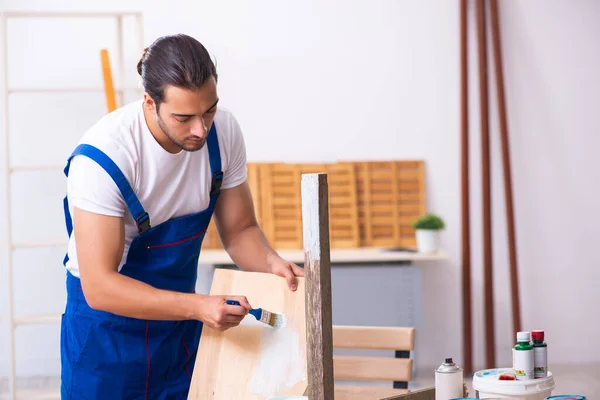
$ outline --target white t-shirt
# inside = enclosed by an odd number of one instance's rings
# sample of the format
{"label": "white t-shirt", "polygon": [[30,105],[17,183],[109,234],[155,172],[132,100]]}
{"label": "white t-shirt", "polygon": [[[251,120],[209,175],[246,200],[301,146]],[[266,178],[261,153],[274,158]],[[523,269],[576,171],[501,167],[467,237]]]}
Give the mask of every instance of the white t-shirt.
{"label": "white t-shirt", "polygon": [[[163,149],[152,135],[145,121],[141,100],[129,104],[105,116],[85,133],[79,143],[90,144],[104,152],[121,170],[150,218],[151,225],[155,226],[172,218],[204,210],[208,207],[210,198],[211,173],[207,141],[202,149],[195,152],[182,151],[174,155]],[[73,217],[73,207],[100,214],[124,217],[125,231],[125,247],[119,270],[125,262],[130,244],[139,231],[116,184],[102,167],[87,156],[77,155],[72,160],[67,180],[67,193],[70,213]],[[219,107],[214,118],[220,150],[223,178],[221,190],[241,185],[247,178],[245,145],[241,129],[231,112]],[[75,276],[79,276],[75,240],[73,233],[69,241],[67,269]]]}

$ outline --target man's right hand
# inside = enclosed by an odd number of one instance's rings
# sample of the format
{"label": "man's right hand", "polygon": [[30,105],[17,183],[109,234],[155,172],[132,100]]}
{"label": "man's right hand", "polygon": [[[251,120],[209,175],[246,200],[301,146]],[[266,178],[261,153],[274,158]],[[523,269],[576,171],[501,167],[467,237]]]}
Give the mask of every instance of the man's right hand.
{"label": "man's right hand", "polygon": [[[205,324],[218,331],[223,331],[237,326],[248,313],[251,308],[250,304],[245,296],[229,296],[213,295],[211,296],[203,296],[201,305],[199,319]],[[227,304],[226,300],[237,300],[241,306]]]}

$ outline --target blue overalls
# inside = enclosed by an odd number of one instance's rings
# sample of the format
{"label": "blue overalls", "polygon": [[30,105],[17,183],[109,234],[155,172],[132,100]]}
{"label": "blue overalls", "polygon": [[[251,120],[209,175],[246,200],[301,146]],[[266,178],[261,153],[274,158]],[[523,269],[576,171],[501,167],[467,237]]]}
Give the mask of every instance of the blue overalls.
{"label": "blue overalls", "polygon": [[[67,271],[67,301],[61,327],[61,398],[66,399],[94,399],[103,400],[132,399],[187,399],[190,383],[203,323],[194,320],[178,321],[142,320],[91,309],[84,298],[79,279]],[[121,171],[111,159],[98,149],[89,145],[79,145],[70,156],[64,171],[67,176],[72,157],[79,154],[87,156],[104,168],[117,185],[126,202],[129,211],[137,222],[139,233],[132,242],[124,265],[120,273],[161,289],[190,293],[195,292],[198,262],[202,241],[212,216],[222,180],[221,161],[216,129],[213,123],[207,139],[212,177],[209,207],[203,211],[171,219],[151,228],[149,217]],[[71,236],[72,225],[66,196],[64,202],[67,231]]]}

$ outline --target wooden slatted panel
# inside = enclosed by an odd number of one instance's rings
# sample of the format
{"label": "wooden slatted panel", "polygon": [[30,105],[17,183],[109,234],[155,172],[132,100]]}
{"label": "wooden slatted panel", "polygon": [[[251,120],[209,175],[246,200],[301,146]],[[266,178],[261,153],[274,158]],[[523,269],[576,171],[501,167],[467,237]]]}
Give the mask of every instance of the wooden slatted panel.
{"label": "wooden slatted panel", "polygon": [[334,355],[334,379],[369,380],[400,381],[409,382],[412,378],[412,370],[413,360],[409,358],[375,357],[353,356],[342,356]]}
{"label": "wooden slatted panel", "polygon": [[425,214],[426,209],[425,170],[424,161],[395,161],[397,176],[397,186],[399,202],[397,218],[400,236],[398,245],[404,247],[416,247],[415,231],[412,225],[420,215]]}
{"label": "wooden slatted panel", "polygon": [[356,180],[353,163],[337,163],[335,164],[271,164],[267,167],[261,168],[263,227],[266,235],[273,247],[280,249],[299,249],[303,248],[302,230],[301,199],[301,174],[324,172],[328,174],[330,239],[330,248],[356,248],[360,246],[360,241],[358,227],[358,218]]}
{"label": "wooden slatted panel", "polygon": [[263,220],[262,227],[265,234],[271,245],[277,249],[298,249],[303,247],[302,233],[301,196],[301,177],[300,168],[295,164],[274,163],[264,165],[260,167],[262,216]]}
{"label": "wooden slatted panel", "polygon": [[359,233],[361,246],[376,247],[415,247],[416,243],[412,223],[426,211],[425,184],[424,165],[423,161],[388,161],[384,162],[359,162],[354,164],[357,178]]}
{"label": "wooden slatted panel", "polygon": [[360,246],[360,240],[358,222],[358,216],[356,176],[353,164],[345,162],[340,163],[318,164],[301,164],[300,169],[301,173],[314,173],[323,172],[327,173],[328,184],[328,188],[330,244],[330,248],[356,248]]}
{"label": "wooden slatted panel", "polygon": [[368,349],[410,351],[414,350],[414,339],[415,329],[411,327],[393,327],[363,326],[333,325],[333,344],[334,348]]}

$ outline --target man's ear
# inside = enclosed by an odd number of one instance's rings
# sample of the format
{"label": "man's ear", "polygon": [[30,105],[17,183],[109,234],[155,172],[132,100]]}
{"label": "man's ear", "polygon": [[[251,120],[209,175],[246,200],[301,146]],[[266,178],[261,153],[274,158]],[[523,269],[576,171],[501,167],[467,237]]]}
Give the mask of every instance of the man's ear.
{"label": "man's ear", "polygon": [[144,94],[143,100],[144,98],[144,102],[149,111],[156,113],[156,104],[150,95],[146,92]]}

